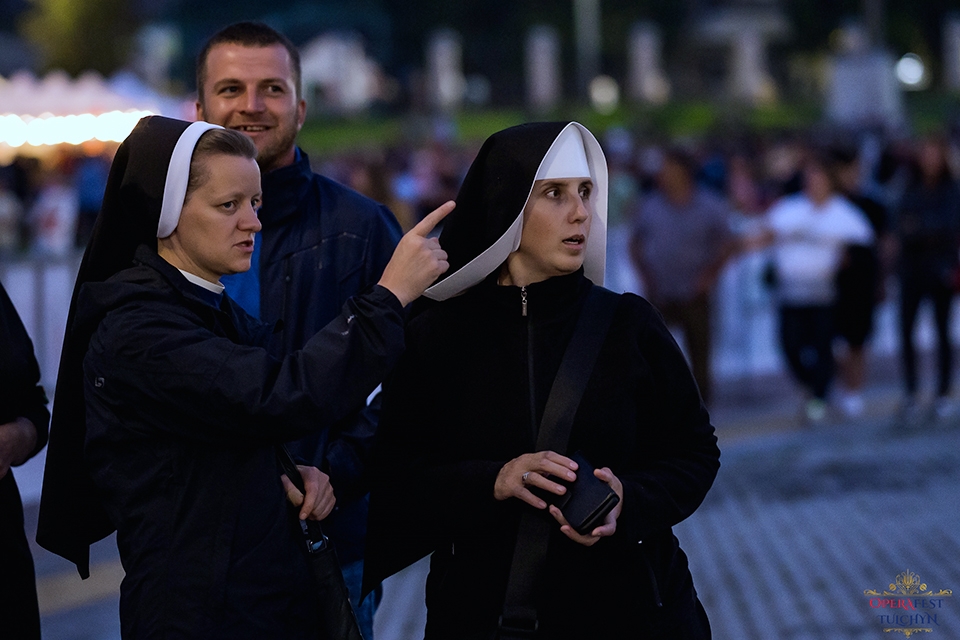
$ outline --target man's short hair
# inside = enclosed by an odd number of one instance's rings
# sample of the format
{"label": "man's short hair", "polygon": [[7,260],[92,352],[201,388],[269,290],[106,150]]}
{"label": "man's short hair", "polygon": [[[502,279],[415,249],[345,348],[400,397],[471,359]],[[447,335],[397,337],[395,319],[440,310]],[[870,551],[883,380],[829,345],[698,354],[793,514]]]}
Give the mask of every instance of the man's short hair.
{"label": "man's short hair", "polygon": [[197,58],[196,73],[197,94],[199,102],[203,105],[203,92],[206,79],[206,64],[209,53],[212,48],[221,44],[235,44],[247,47],[266,47],[281,44],[287,51],[290,58],[297,99],[301,98],[302,94],[301,85],[301,64],[299,52],[293,43],[285,36],[262,22],[252,21],[244,21],[231,24],[214,34],[206,43]]}

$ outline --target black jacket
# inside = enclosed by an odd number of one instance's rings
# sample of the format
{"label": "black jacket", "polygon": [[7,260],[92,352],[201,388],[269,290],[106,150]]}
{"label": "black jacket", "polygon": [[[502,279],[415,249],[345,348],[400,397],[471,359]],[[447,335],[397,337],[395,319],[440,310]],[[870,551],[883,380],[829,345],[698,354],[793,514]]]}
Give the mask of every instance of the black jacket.
{"label": "black jacket", "polygon": [[[262,248],[260,258],[260,318],[267,322],[280,322],[282,330],[272,344],[278,357],[299,349],[338,314],[347,299],[376,285],[402,234],[394,215],[386,208],[328,178],[312,172],[307,154],[299,150],[296,163],[263,175],[264,206],[260,210]],[[349,416],[328,430],[317,430],[289,447],[298,458],[318,467],[329,474],[338,499],[336,511],[326,520],[325,531],[335,540],[341,562],[348,563],[362,557],[367,511],[364,467],[373,439],[379,402],[365,409],[362,398]]]}
{"label": "black jacket", "polygon": [[953,287],[958,265],[958,248],[960,244],[960,187],[951,179],[945,178],[934,186],[928,187],[917,181],[912,182],[905,190],[896,208],[894,226],[900,245],[900,278],[910,286],[929,286],[930,281],[935,281],[941,286]]}
{"label": "black jacket", "polygon": [[[40,623],[32,559],[24,530],[24,520],[21,500],[12,469],[0,481],[0,582],[0,635],[25,639],[40,638]],[[0,425],[22,417],[29,419],[37,429],[37,442],[31,457],[40,451],[46,443],[49,419],[44,390],[40,385],[40,373],[31,342],[5,290],[0,284]]]}
{"label": "black jacket", "polygon": [[[427,590],[427,638],[490,638],[501,610],[520,511],[529,507],[517,500],[498,502],[493,496],[494,481],[505,462],[534,450],[535,436],[549,392],[590,283],[580,272],[527,286],[528,316],[522,316],[520,288],[495,286],[495,274],[460,297],[437,304],[426,304],[407,329],[407,349],[387,388],[376,449],[376,482],[372,492],[366,563],[368,587],[433,551]],[[596,467],[609,466],[624,484],[623,508],[615,535],[587,548],[571,542],[555,526],[538,594],[541,638],[616,637],[629,628],[644,628],[652,638],[705,637],[680,633],[670,626],[695,615],[692,579],[671,527],[694,512],[712,484],[719,467],[719,454],[713,429],[687,365],[657,312],[643,299],[626,293],[621,300],[575,418],[567,454],[580,450]]]}
{"label": "black jacket", "polygon": [[348,301],[341,315],[300,350],[278,361],[262,347],[271,329],[252,320],[225,295],[218,309],[205,302],[179,272],[145,247],[140,247],[136,265],[105,282],[84,284],[77,301],[77,323],[96,327],[84,363],[84,386],[87,405],[86,463],[106,512],[118,532],[117,541],[126,574],[121,587],[121,628],[125,638],[306,638],[315,635],[314,587],[281,484],[273,446],[337,422],[365,397],[396,361],[403,344],[400,302],[382,287]]}

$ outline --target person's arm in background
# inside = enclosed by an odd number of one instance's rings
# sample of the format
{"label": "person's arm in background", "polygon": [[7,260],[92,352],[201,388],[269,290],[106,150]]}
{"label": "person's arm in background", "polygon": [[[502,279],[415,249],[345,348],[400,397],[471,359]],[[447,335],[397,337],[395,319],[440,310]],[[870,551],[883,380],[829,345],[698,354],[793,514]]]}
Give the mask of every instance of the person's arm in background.
{"label": "person's arm in background", "polygon": [[650,300],[656,300],[658,288],[653,269],[648,260],[644,247],[648,231],[643,222],[643,202],[641,201],[634,211],[632,229],[629,242],[629,256],[635,272],[643,284],[644,297]]}
{"label": "person's arm in background", "polygon": [[2,286],[0,284],[0,381],[2,385],[0,392],[0,479],[7,475],[10,467],[21,465],[41,450],[46,443],[49,421],[46,396],[40,384],[40,372],[35,358],[32,344],[13,305]]}
{"label": "person's arm in background", "polygon": [[737,252],[738,244],[730,225],[731,213],[725,201],[718,199],[711,207],[708,214],[711,218],[712,222],[711,226],[712,230],[711,235],[715,242],[713,260],[708,263],[699,274],[697,282],[697,293],[702,295],[709,294],[713,289],[723,269],[730,258]]}

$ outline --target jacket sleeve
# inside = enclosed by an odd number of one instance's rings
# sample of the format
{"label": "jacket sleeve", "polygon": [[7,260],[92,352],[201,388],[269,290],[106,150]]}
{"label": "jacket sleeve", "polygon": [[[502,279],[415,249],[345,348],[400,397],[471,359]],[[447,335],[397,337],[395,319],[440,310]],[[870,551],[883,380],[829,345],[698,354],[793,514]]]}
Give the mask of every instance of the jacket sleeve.
{"label": "jacket sleeve", "polygon": [[380,286],[347,301],[341,314],[307,342],[303,349],[276,361],[265,349],[238,344],[200,325],[187,309],[170,304],[163,308],[147,305],[128,305],[107,314],[90,345],[85,364],[85,379],[88,399],[102,400],[104,405],[130,407],[149,429],[171,433],[179,437],[214,442],[254,440],[273,442],[291,440],[341,419],[362,401],[394,365],[403,348],[402,310],[394,295]]}
{"label": "jacket sleeve", "polygon": [[[315,461],[316,465],[327,470],[338,495],[342,500],[365,495],[369,489],[366,468],[369,461],[380,412],[381,399],[378,392],[370,402],[336,426],[324,453],[324,459]],[[364,290],[378,282],[401,237],[401,231],[395,216],[384,205],[377,205],[371,219],[366,257],[364,261],[365,277],[360,290]]]}
{"label": "jacket sleeve", "polygon": [[37,442],[29,457],[36,455],[46,444],[50,416],[47,406],[47,398],[43,388],[40,384],[40,370],[35,357],[32,343],[16,311],[5,290],[0,285],[0,360],[0,423],[5,423],[20,417],[26,418],[32,422],[37,432]]}
{"label": "jacket sleeve", "polygon": [[713,427],[685,358],[658,313],[648,303],[642,302],[645,309],[639,341],[640,352],[649,366],[654,387],[641,395],[652,400],[652,405],[643,407],[639,414],[649,435],[646,446],[639,450],[635,471],[617,475],[624,487],[623,507],[618,523],[617,536],[633,542],[641,541],[652,533],[669,528],[691,515],[703,501],[718,472],[720,453]]}
{"label": "jacket sleeve", "polygon": [[505,461],[454,458],[461,453],[449,441],[451,430],[446,428],[449,405],[459,400],[438,392],[441,372],[427,352],[432,348],[430,337],[408,329],[407,349],[384,387],[383,409],[372,455],[370,506],[365,557],[364,592],[369,590],[386,578],[453,540],[458,532],[470,527],[485,528],[510,506],[493,498],[494,481]]}

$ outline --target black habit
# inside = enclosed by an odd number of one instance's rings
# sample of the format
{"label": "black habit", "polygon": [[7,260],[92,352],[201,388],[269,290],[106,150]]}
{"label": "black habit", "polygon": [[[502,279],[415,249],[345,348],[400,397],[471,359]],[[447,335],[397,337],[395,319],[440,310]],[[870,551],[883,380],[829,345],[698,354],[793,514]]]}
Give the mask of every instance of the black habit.
{"label": "black habit", "polygon": [[[40,640],[40,623],[33,563],[24,528],[24,518],[20,495],[12,469],[0,481],[0,636]],[[49,418],[44,390],[40,385],[40,373],[31,342],[5,290],[0,284],[0,425],[22,417],[29,419],[37,429],[37,442],[30,457],[39,452],[46,443]]]}
{"label": "black habit", "polygon": [[[497,271],[461,295],[439,303],[424,300],[407,326],[407,349],[387,386],[376,448],[376,480],[372,494],[367,553],[367,588],[428,554],[432,554],[427,593],[427,639],[492,638],[502,606],[521,511],[534,509],[516,499],[496,501],[493,487],[500,469],[512,459],[535,450],[536,434],[550,388],[592,282],[580,270],[523,287],[497,285]],[[709,625],[695,593],[686,558],[670,528],[696,511],[720,468],[716,436],[689,368],[657,311],[639,296],[622,295],[575,418],[566,456],[580,449],[596,467],[608,466],[623,483],[624,495],[616,533],[587,548],[566,538],[554,522],[545,569],[537,587],[538,639],[632,637],[676,640],[709,638]],[[439,242],[451,255],[451,270],[467,263],[486,248],[477,238],[493,242],[522,209],[541,158],[564,123],[527,125],[504,131],[489,139],[471,168]],[[590,234],[604,232],[596,220]]]}

